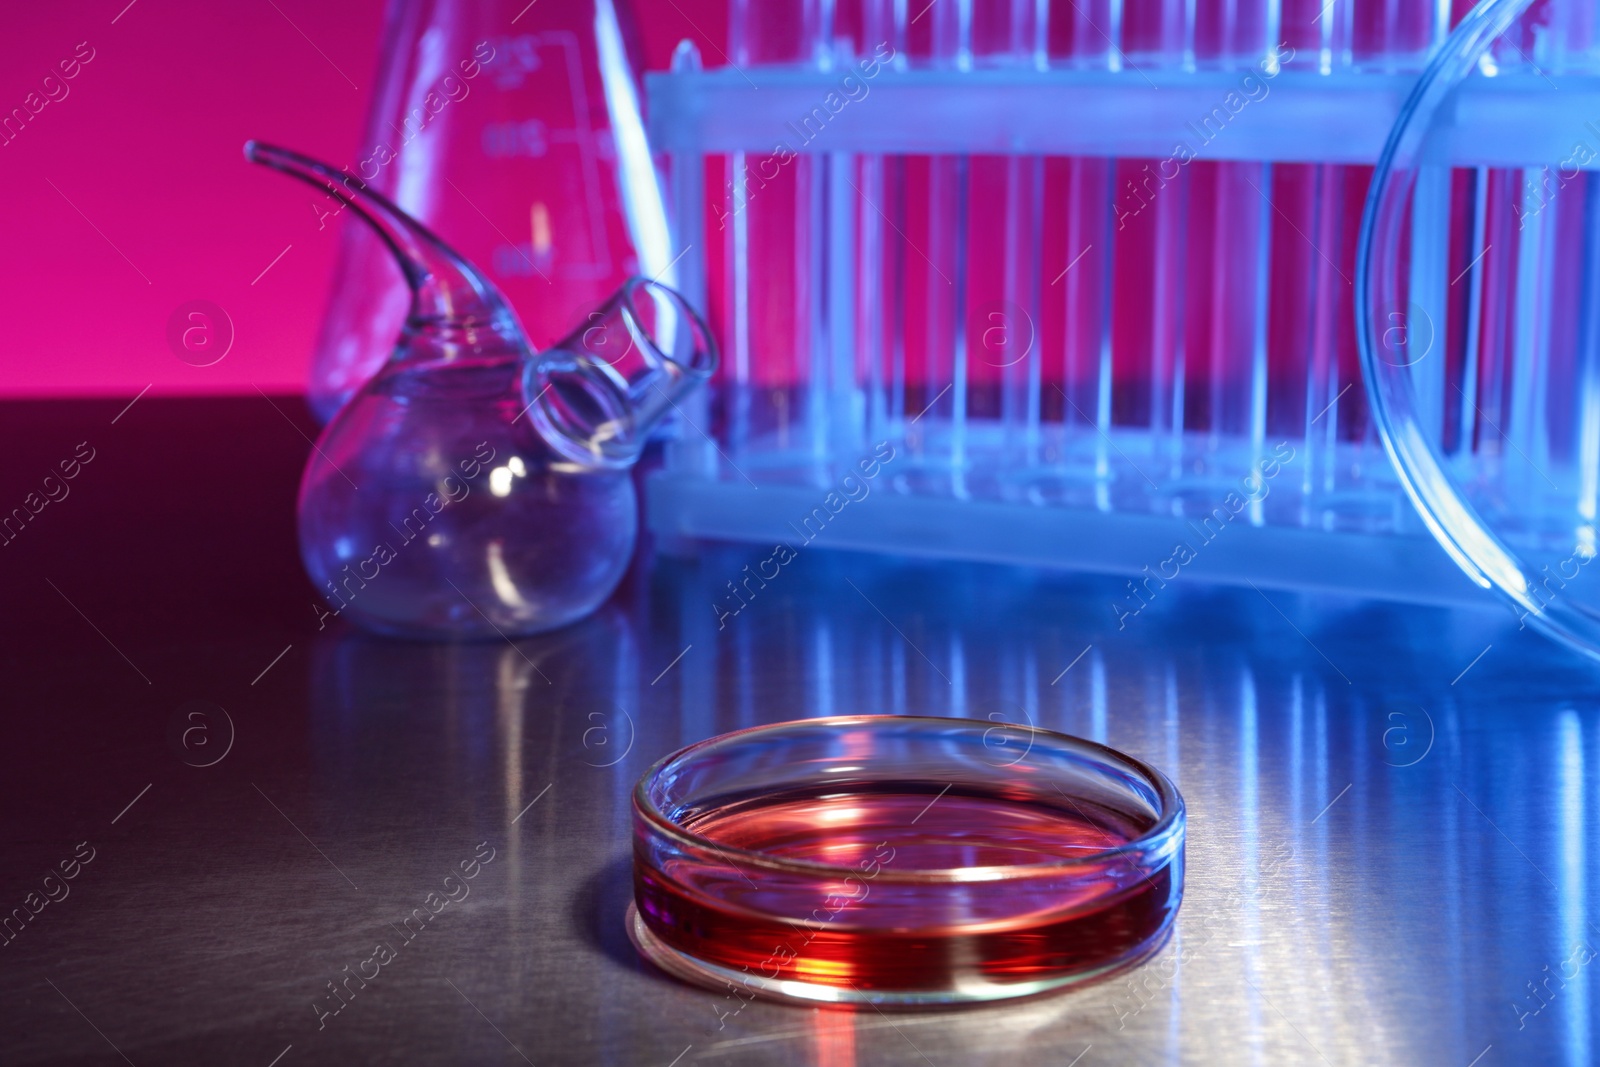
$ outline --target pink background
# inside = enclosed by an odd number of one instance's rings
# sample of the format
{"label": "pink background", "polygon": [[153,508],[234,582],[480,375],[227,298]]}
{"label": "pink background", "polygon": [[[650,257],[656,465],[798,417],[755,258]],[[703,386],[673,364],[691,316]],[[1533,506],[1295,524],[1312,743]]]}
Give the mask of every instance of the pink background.
{"label": "pink background", "polygon": [[[338,164],[348,162],[359,137],[376,65],[383,0],[275,0],[234,5],[181,0],[98,0],[82,4],[11,5],[0,41],[0,114],[9,114],[86,41],[94,57],[0,152],[0,292],[5,303],[6,331],[0,350],[0,395],[133,394],[235,393],[301,391],[323,307],[335,243],[333,226],[321,231],[280,177],[244,163],[240,146],[251,136],[287,145]],[[664,68],[678,39],[693,36],[713,64],[725,39],[725,0],[642,0],[636,4],[650,68]],[[227,311],[236,336],[228,356],[210,367],[194,367],[175,357],[166,339],[168,320],[180,304],[208,299]]]}

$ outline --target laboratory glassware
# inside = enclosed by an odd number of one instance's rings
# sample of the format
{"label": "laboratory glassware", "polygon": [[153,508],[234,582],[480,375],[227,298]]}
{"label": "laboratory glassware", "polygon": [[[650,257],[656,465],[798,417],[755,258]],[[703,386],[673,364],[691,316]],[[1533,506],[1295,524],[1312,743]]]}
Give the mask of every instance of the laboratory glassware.
{"label": "laboratory glassware", "polygon": [[[634,273],[674,284],[661,189],[643,134],[637,73],[640,50],[629,0],[575,0],[535,4],[520,0],[450,3],[443,0],[391,0],[385,18],[377,82],[359,150],[346,169],[434,231],[442,233],[504,293],[536,347],[546,347]],[[384,362],[405,316],[410,295],[378,239],[363,225],[342,226],[330,298],[313,360],[308,399],[323,422]],[[327,212],[316,205],[318,228],[328,227]]]}
{"label": "laboratory glassware", "polygon": [[673,71],[647,75],[651,143],[670,158],[683,283],[731,354],[714,395],[713,442],[684,438],[650,482],[648,520],[662,534],[784,540],[865,455],[894,449],[871,500],[830,526],[819,545],[1061,566],[1140,577],[1154,585],[1185,576],[1281,588],[1338,590],[1433,602],[1482,602],[1412,509],[1376,434],[1361,381],[1352,281],[1366,185],[1405,91],[1451,26],[1450,6],[1390,0],[1250,0],[1220,4],[944,0],[926,10],[894,0],[780,0],[760,6],[784,28],[778,48],[739,0],[731,8],[728,66],[703,68],[693,47],[681,47]]}
{"label": "laboratory glassware", "polygon": [[627,921],[637,948],[669,973],[747,998],[757,993],[796,1001],[914,1005],[987,1001],[1039,993],[1099,977],[1145,959],[1166,941],[1183,892],[1185,817],[1182,797],[1160,771],[1103,745],[1047,730],[983,720],[886,715],[822,718],[755,727],[711,738],[668,756],[646,773],[633,793],[635,902]]}
{"label": "laboratory glassware", "polygon": [[329,608],[318,612],[320,625],[340,614],[373,631],[415,638],[503,638],[553,629],[589,613],[613,591],[630,561],[637,530],[637,495],[629,472],[653,427],[711,374],[716,350],[698,316],[675,292],[656,282],[633,278],[552,347],[536,355],[503,295],[472,265],[384,197],[337,170],[287,150],[251,141],[246,156],[322,189],[332,205],[348,207],[375,230],[394,257],[412,293],[411,306],[388,361],[335,416],[316,443],[299,487],[298,520],[302,560]]}
{"label": "laboratory glassware", "polygon": [[1600,569],[1593,566],[1600,495],[1600,130],[1600,42],[1593,3],[1486,0],[1467,16],[1411,93],[1377,168],[1368,205],[1357,280],[1363,359],[1376,422],[1407,491],[1431,530],[1474,584],[1503,593],[1517,619],[1600,658]]}

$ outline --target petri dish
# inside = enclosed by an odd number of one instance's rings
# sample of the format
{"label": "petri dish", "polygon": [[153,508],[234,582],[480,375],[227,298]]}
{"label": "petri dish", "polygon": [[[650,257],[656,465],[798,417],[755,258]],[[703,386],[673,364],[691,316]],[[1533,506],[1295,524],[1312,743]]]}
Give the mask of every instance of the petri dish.
{"label": "petri dish", "polygon": [[1400,478],[1432,533],[1474,582],[1503,596],[1520,625],[1534,627],[1591,656],[1600,657],[1600,565],[1594,565],[1600,494],[1600,17],[1592,0],[1483,0],[1460,23],[1413,88],[1374,173],[1361,235],[1355,284],[1362,363],[1375,421]]}
{"label": "petri dish", "polygon": [[745,1001],[756,996],[814,1003],[914,1006],[987,1001],[1038,994],[1107,975],[1145,960],[1166,942],[1182,898],[1185,825],[1184,802],[1172,783],[1156,769],[1100,744],[1054,732],[981,720],[901,716],[854,716],[787,722],[721,735],[665,757],[642,778],[633,795],[635,897],[626,921],[640,954],[671,974]]}

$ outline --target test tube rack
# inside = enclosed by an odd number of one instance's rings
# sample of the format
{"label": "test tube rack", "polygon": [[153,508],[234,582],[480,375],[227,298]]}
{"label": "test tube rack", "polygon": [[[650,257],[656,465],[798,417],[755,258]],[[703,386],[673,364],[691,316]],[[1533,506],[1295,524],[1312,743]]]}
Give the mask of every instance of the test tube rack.
{"label": "test tube rack", "polygon": [[[1354,346],[1354,249],[1367,181],[1426,52],[1361,63],[1348,48],[1352,3],[1335,0],[1328,24],[1345,20],[1345,51],[1268,48],[1214,62],[1152,59],[1109,36],[1095,57],[1061,62],[1023,47],[1006,59],[924,63],[843,40],[802,62],[704,68],[694,47],[681,45],[672,70],[647,77],[651,145],[670,159],[681,288],[710,314],[725,357],[715,396],[684,409],[685,430],[648,486],[649,523],[666,545],[706,538],[1035,564],[1134,576],[1133,594],[1145,597],[1182,574],[1208,580],[1436,603],[1485,603],[1415,516],[1371,426]],[[1531,238],[1509,253],[1488,251],[1508,219],[1547,233],[1557,216],[1522,218],[1517,194],[1528,160],[1565,158],[1573,130],[1600,113],[1600,82],[1568,79],[1537,123],[1502,103],[1516,94],[1548,92],[1533,60],[1462,97],[1475,136],[1440,161],[1437,197],[1419,196],[1414,226],[1412,304],[1393,315],[1398,350],[1418,351],[1423,330],[1454,351],[1417,377],[1463,477],[1521,479],[1528,473],[1504,461],[1547,429],[1510,411],[1546,363],[1528,322],[1491,340],[1484,331],[1485,288],[1514,278],[1535,292],[1545,267]],[[1436,45],[1450,20],[1443,3],[1423,40]],[[1483,394],[1488,369],[1507,384],[1502,398]],[[1485,249],[1453,283],[1455,267]],[[1511,194],[1488,202],[1495,181]]]}

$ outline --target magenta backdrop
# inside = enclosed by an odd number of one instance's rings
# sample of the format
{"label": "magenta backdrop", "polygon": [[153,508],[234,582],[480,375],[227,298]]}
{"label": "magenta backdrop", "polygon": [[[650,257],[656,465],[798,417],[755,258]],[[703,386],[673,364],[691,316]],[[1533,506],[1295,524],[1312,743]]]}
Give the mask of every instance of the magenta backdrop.
{"label": "magenta backdrop", "polygon": [[[244,163],[240,147],[250,136],[285,144],[330,161],[347,162],[358,138],[374,73],[383,0],[261,0],[224,4],[179,0],[95,0],[82,4],[10,5],[0,43],[0,115],[53,96],[14,137],[0,129],[0,291],[5,297],[6,333],[0,345],[0,395],[179,393],[301,391],[329,280],[336,229],[319,230],[281,178]],[[642,20],[649,66],[664,67],[678,39],[695,37],[713,63],[725,36],[725,0],[641,0],[634,6]],[[167,340],[168,321],[181,305],[207,300],[227,311],[236,337],[225,359],[197,368],[177,358]]]}

